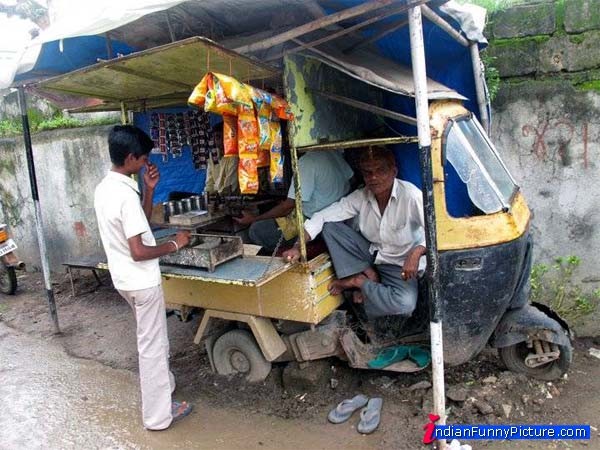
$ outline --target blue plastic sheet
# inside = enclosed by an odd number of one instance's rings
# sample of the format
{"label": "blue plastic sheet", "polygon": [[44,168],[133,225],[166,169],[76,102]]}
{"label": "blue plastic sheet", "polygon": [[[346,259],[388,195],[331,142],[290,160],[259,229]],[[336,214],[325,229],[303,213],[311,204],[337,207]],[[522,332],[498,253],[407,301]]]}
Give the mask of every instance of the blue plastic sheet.
{"label": "blue plastic sheet", "polygon": [[[199,194],[204,190],[206,175],[206,169],[196,170],[193,163],[191,149],[187,144],[184,148],[180,157],[174,158],[169,152],[167,162],[163,161],[163,156],[160,154],[151,154],[150,159],[152,163],[156,164],[160,174],[160,180],[155,190],[154,197],[154,203],[167,201],[170,192],[176,191],[191,192]],[[139,127],[149,135],[150,114],[154,112],[161,113],[175,113],[187,111],[189,108],[163,108],[144,113],[138,113],[134,114],[134,125]]]}

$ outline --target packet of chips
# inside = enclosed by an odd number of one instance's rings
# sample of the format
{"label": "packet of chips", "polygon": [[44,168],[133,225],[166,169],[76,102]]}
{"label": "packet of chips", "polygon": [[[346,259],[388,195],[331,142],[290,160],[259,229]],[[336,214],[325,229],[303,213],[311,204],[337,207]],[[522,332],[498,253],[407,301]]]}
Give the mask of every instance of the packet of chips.
{"label": "packet of chips", "polygon": [[269,167],[270,165],[270,150],[259,149],[258,153],[257,166],[260,168],[265,167]]}
{"label": "packet of chips", "polygon": [[238,150],[240,158],[250,158],[254,159],[258,158],[259,139],[258,124],[253,108],[240,107],[238,110],[237,124],[238,138]]}
{"label": "packet of chips", "polygon": [[270,154],[270,178],[272,184],[278,184],[283,182],[283,167],[284,161],[282,151],[282,140],[281,125],[279,121],[269,121],[272,143]]}
{"label": "packet of chips", "polygon": [[224,157],[238,156],[238,143],[237,122],[237,118],[234,116],[223,115],[223,133]]}
{"label": "packet of chips", "polygon": [[242,83],[231,77],[221,74],[209,72],[202,79],[198,85],[197,85],[188,99],[189,104],[199,107],[203,107],[206,112],[212,112],[224,115],[237,115],[238,106],[252,107],[253,103],[249,86]]}
{"label": "packet of chips", "polygon": [[276,96],[272,96],[271,107],[273,111],[279,119],[288,120],[293,120],[293,115],[290,108],[288,103],[283,98]]}
{"label": "packet of chips", "polygon": [[259,180],[257,164],[257,159],[240,157],[238,168],[238,179],[241,194],[257,194],[259,187]]}
{"label": "packet of chips", "polygon": [[204,108],[206,98],[205,98],[208,91],[208,82],[209,78],[212,78],[210,73],[204,76],[194,89],[188,99],[188,104],[195,106],[199,108]]}

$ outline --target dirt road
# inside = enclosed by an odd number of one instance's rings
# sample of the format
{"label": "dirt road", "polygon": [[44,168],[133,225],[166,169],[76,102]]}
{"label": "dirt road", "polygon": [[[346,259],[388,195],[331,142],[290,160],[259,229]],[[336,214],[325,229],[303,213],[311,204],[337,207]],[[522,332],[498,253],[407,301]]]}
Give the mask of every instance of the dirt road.
{"label": "dirt road", "polygon": [[[198,406],[194,415],[166,433],[145,433],[140,426],[134,320],[125,302],[109,286],[94,290],[94,279],[83,277],[75,284],[80,295],[73,297],[66,279],[58,277],[55,285],[62,335],[52,336],[40,275],[27,273],[20,280],[19,295],[0,298],[0,356],[0,398],[8,400],[10,407],[0,409],[0,443],[10,443],[9,448],[281,448],[345,448],[414,450],[429,448],[421,445],[422,427],[431,409],[430,373],[396,375],[383,372],[350,370],[342,361],[329,360],[320,369],[323,374],[315,383],[296,386],[283,384],[283,365],[277,365],[267,380],[260,385],[250,385],[236,378],[229,379],[212,374],[204,349],[193,344],[193,337],[198,325],[198,316],[185,324],[172,315],[168,320],[172,355],[172,367],[178,382],[177,398],[190,400]],[[528,379],[505,371],[492,351],[485,352],[476,361],[447,371],[449,423],[586,423],[594,426],[590,442],[470,442],[474,449],[600,449],[598,430],[600,426],[600,360],[588,355],[588,347],[600,347],[600,340],[576,341],[575,361],[567,379],[549,384]],[[381,428],[371,436],[361,436],[354,430],[358,417],[345,424],[334,426],[326,422],[326,414],[336,403],[359,393],[384,398]],[[31,436],[26,446],[21,439]]]}

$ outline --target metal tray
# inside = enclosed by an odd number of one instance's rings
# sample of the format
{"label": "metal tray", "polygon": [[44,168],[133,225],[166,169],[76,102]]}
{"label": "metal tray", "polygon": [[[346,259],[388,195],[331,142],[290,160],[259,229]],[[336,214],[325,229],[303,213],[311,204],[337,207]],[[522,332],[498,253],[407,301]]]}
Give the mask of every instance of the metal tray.
{"label": "metal tray", "polygon": [[[191,240],[189,246],[182,248],[178,252],[162,256],[159,261],[163,264],[168,264],[193,267],[206,268],[212,273],[218,265],[235,258],[243,256],[243,243],[241,237],[235,236],[225,236],[204,234],[202,235],[193,235]],[[169,240],[168,238],[159,239],[159,243],[165,242]]]}

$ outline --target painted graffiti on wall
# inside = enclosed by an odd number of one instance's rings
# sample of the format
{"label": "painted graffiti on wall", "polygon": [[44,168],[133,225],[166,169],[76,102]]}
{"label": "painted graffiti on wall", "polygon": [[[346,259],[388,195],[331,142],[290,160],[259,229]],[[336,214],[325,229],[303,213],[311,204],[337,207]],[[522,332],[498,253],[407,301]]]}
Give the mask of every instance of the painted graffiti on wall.
{"label": "painted graffiti on wall", "polygon": [[551,120],[545,119],[539,121],[537,125],[525,124],[521,129],[523,137],[533,137],[533,142],[531,147],[531,151],[539,161],[545,162],[551,160],[558,161],[564,166],[571,166],[573,161],[572,141],[578,142],[582,142],[583,146],[582,154],[583,168],[588,170],[589,164],[588,146],[589,138],[589,125],[587,121],[581,124],[576,125],[567,118]]}

